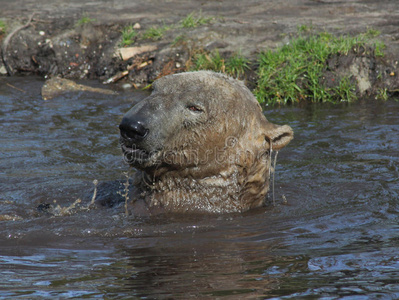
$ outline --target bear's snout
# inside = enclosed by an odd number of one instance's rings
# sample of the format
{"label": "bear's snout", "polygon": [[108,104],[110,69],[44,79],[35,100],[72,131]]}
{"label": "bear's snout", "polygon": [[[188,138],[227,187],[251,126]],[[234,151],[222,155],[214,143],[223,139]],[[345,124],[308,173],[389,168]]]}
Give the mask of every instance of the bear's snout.
{"label": "bear's snout", "polygon": [[149,130],[146,125],[144,121],[133,117],[129,117],[125,116],[122,120],[121,124],[119,125],[120,133],[122,138],[129,141],[133,143],[136,143],[141,141],[146,138],[149,132]]}

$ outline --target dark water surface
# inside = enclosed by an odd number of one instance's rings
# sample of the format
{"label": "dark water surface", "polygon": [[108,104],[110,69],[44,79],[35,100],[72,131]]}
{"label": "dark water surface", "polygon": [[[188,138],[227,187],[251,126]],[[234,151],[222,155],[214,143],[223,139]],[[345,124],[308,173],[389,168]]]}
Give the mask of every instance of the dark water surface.
{"label": "dark water surface", "polygon": [[[118,143],[118,124],[122,116],[142,94],[125,94],[113,97],[79,93],[43,102],[40,96],[41,80],[30,78],[1,78],[0,86],[0,298],[27,299],[56,298],[130,298],[134,299],[185,298],[189,297],[234,299],[257,298],[300,299],[399,299],[399,103],[394,101],[333,105],[311,105],[304,108],[292,107],[268,109],[266,113],[269,120],[275,123],[292,125],[296,139],[279,153],[275,187],[276,205],[239,215],[205,216],[161,216],[142,219],[124,215],[123,207],[86,209],[87,203],[83,200],[70,210],[65,209],[93,189],[93,181],[123,180],[128,167],[123,163]],[[35,208],[43,202],[59,206],[58,214],[41,213]],[[6,84],[9,83],[27,92],[22,92]]]}

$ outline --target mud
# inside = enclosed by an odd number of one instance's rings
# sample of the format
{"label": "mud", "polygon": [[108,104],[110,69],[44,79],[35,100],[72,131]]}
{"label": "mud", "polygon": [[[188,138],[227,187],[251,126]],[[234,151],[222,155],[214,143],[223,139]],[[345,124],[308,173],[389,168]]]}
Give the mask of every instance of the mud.
{"label": "mud", "polygon": [[[6,24],[7,30],[2,36],[3,50],[0,74],[36,74],[46,77],[58,75],[67,78],[79,79],[86,78],[97,79],[103,82],[109,81],[130,82],[132,86],[143,87],[157,78],[170,73],[184,71],[191,54],[195,49],[218,50],[225,57],[239,51],[254,62],[259,52],[266,49],[272,49],[287,42],[301,24],[311,26],[316,30],[324,30],[338,35],[363,33],[370,28],[381,31],[379,38],[387,45],[385,58],[359,53],[354,54],[348,59],[340,57],[332,58],[334,62],[326,72],[326,81],[334,81],[334,77],[349,73],[357,80],[359,94],[372,96],[376,94],[377,89],[385,88],[393,93],[399,91],[398,66],[399,34],[397,30],[399,23],[399,4],[395,1],[384,0],[356,1],[299,0],[286,2],[249,0],[244,2],[239,0],[223,1],[143,1],[107,1],[103,0],[86,2],[76,1],[29,1],[17,0],[3,2],[0,17]],[[143,33],[147,29],[154,26],[172,26],[158,41],[138,39],[132,46],[137,47],[145,46],[152,50],[123,61],[117,51],[121,41],[121,31],[126,25],[140,23],[139,32]],[[192,12],[202,13],[202,16],[213,18],[210,23],[195,28],[181,28],[178,23]],[[252,64],[252,70],[247,75],[247,83],[250,87],[256,79],[255,72],[257,64]],[[4,45],[7,36],[18,28],[22,28],[9,38],[8,44]],[[90,18],[89,23],[78,25],[83,17]],[[111,80],[115,75],[118,80]]]}

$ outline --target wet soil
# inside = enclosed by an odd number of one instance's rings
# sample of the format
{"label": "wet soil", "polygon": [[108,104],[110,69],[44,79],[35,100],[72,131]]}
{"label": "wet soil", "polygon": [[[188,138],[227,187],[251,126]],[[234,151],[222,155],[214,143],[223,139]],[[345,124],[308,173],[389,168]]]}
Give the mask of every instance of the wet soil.
{"label": "wet soil", "polygon": [[[399,23],[399,5],[396,1],[384,0],[355,1],[299,0],[282,2],[269,0],[263,1],[252,0],[248,1],[231,0],[227,1],[127,1],[91,1],[83,3],[79,1],[29,1],[18,0],[3,2],[0,17],[8,26],[7,34],[3,34],[3,42],[12,31],[27,25],[12,36],[7,44],[2,47],[3,62],[0,62],[0,71],[4,74],[37,74],[45,77],[57,75],[67,78],[93,78],[104,82],[124,71],[122,82],[128,82],[137,87],[142,87],[160,76],[170,73],[184,71],[191,54],[196,49],[217,50],[226,57],[238,51],[255,62],[259,52],[266,49],[273,49],[287,42],[300,25],[312,26],[316,31],[327,31],[337,35],[346,34],[355,35],[366,31],[371,28],[382,32],[379,37],[387,46],[385,58],[380,58],[360,53],[353,53],[347,58],[332,58],[325,76],[327,85],[336,82],[336,76],[353,75],[357,82],[359,94],[373,96],[383,87],[395,94],[399,89],[399,73],[398,69],[399,37],[397,30]],[[136,47],[149,46],[154,50],[137,55],[127,60],[122,60],[118,53],[122,30],[126,25],[140,23],[139,33],[151,27],[173,26],[157,41],[138,39],[132,46]],[[201,13],[205,17],[213,17],[210,23],[194,28],[180,28],[178,23],[191,12]],[[257,64],[252,64],[252,70],[247,75],[247,82],[250,87],[256,79],[255,72]],[[90,19],[90,23],[78,25],[83,16]],[[179,42],[175,42],[177,37],[182,37]],[[31,22],[27,24],[31,16]]]}

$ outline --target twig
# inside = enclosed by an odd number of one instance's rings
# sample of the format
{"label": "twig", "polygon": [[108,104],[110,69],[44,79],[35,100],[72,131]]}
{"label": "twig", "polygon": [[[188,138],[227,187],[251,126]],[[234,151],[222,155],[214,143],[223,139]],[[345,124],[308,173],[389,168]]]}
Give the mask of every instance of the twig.
{"label": "twig", "polygon": [[10,87],[20,91],[24,93],[26,93],[26,91],[19,88],[9,83],[6,83],[6,85]]}
{"label": "twig", "polygon": [[32,13],[28,21],[25,25],[20,26],[13,30],[4,40],[2,47],[2,57],[3,63],[6,69],[9,76],[13,75],[14,71],[12,69],[8,64],[6,58],[6,54],[8,45],[12,37],[19,31],[25,28],[29,27],[32,21],[33,17],[36,13]]}
{"label": "twig", "polygon": [[[107,84],[114,83],[118,81],[128,75],[130,70],[136,69],[136,71],[138,71],[151,64],[152,64],[152,60],[150,60],[142,62],[142,60],[139,60],[139,61],[131,65],[129,65],[125,71],[119,72],[115,75],[103,82],[103,84]],[[137,89],[137,85],[133,84],[136,89]]]}
{"label": "twig", "polygon": [[115,75],[103,82],[103,84],[107,84],[114,83],[126,76],[127,76],[129,72],[130,71],[126,70],[122,72],[119,72]]}
{"label": "twig", "polygon": [[95,199],[97,194],[97,190],[98,180],[94,179],[96,180],[93,180],[94,188],[94,190],[92,198],[90,203],[88,207],[89,207],[95,204]]}

